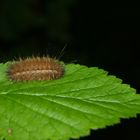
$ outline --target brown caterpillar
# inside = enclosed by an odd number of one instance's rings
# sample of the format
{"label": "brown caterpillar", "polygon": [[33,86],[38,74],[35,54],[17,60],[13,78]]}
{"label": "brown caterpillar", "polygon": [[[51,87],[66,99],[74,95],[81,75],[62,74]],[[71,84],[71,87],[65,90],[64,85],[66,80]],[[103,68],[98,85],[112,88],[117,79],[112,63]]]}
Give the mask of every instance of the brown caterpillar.
{"label": "brown caterpillar", "polygon": [[58,59],[47,57],[32,57],[34,58],[29,58],[21,59],[18,61],[12,62],[14,63],[10,65],[8,71],[8,76],[11,80],[16,81],[37,81],[50,80],[57,79],[63,76],[64,72],[64,65],[57,60]]}

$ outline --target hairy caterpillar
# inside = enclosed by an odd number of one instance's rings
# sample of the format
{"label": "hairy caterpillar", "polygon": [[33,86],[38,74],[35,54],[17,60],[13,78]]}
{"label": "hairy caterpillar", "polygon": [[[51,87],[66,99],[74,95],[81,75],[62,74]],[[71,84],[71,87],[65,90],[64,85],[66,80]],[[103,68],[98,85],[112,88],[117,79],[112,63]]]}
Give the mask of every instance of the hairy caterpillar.
{"label": "hairy caterpillar", "polygon": [[13,62],[9,67],[8,72],[8,76],[11,80],[16,81],[37,81],[50,80],[57,79],[63,76],[64,72],[64,65],[56,59],[55,58],[45,57],[31,57],[33,58],[29,58],[21,59],[18,61]]}

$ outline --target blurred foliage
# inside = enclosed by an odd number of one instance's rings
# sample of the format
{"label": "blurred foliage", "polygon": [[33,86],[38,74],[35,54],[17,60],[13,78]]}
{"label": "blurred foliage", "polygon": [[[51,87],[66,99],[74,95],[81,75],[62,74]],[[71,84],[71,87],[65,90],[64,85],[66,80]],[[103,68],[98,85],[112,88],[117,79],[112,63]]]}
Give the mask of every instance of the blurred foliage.
{"label": "blurred foliage", "polygon": [[19,0],[1,0],[0,3],[0,40],[16,40],[21,38],[22,34],[23,34],[33,29],[38,28],[43,29],[46,35],[46,38],[51,38],[52,40],[65,41],[69,40],[70,38],[68,31],[68,28],[70,20],[70,11],[71,9],[74,5],[76,1],[74,0]]}

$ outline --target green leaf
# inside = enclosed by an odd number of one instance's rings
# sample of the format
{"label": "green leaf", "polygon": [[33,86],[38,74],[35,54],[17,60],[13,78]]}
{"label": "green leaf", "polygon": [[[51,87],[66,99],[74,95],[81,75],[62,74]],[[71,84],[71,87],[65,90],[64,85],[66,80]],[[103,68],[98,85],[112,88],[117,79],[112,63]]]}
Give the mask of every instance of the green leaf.
{"label": "green leaf", "polygon": [[65,75],[61,78],[57,80],[37,82],[14,82],[10,81],[7,77],[6,72],[10,63],[0,64],[0,139],[11,140],[67,140],[71,138],[80,138],[78,137],[89,135],[91,129],[95,130],[101,128],[105,128],[106,126],[115,124],[120,122],[120,118],[125,118],[136,117],[136,113],[140,113],[140,95],[136,94],[134,89],[127,85],[122,83],[122,81],[114,76],[108,76],[104,70],[99,69],[95,67],[91,68],[87,68],[86,66],[82,66],[73,64],[69,64],[65,66]]}

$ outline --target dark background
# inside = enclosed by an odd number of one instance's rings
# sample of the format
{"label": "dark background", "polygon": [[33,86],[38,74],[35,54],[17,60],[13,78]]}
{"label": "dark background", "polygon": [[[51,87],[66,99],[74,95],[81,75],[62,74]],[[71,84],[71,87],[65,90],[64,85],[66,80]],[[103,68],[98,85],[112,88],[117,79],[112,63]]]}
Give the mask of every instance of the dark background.
{"label": "dark background", "polygon": [[[94,4],[89,1],[63,0],[1,0],[0,3],[0,62],[4,62],[14,60],[20,57],[31,56],[33,55],[38,56],[49,55],[53,57],[55,56],[66,63],[79,63],[90,67],[95,66],[107,70],[110,74],[115,75],[120,78],[126,83],[137,89],[140,93],[140,85],[139,81],[140,77],[140,58],[139,60],[140,53],[139,49],[140,43],[140,33],[139,29],[140,23],[140,8],[102,8],[101,6]],[[121,120],[122,123],[99,130],[95,131],[91,131],[91,135],[87,137],[81,138],[81,140],[93,139],[100,140],[106,139],[111,140],[115,138],[120,139],[135,140],[140,138],[140,115],[137,119]],[[65,47],[66,46],[64,51],[60,51]]]}

